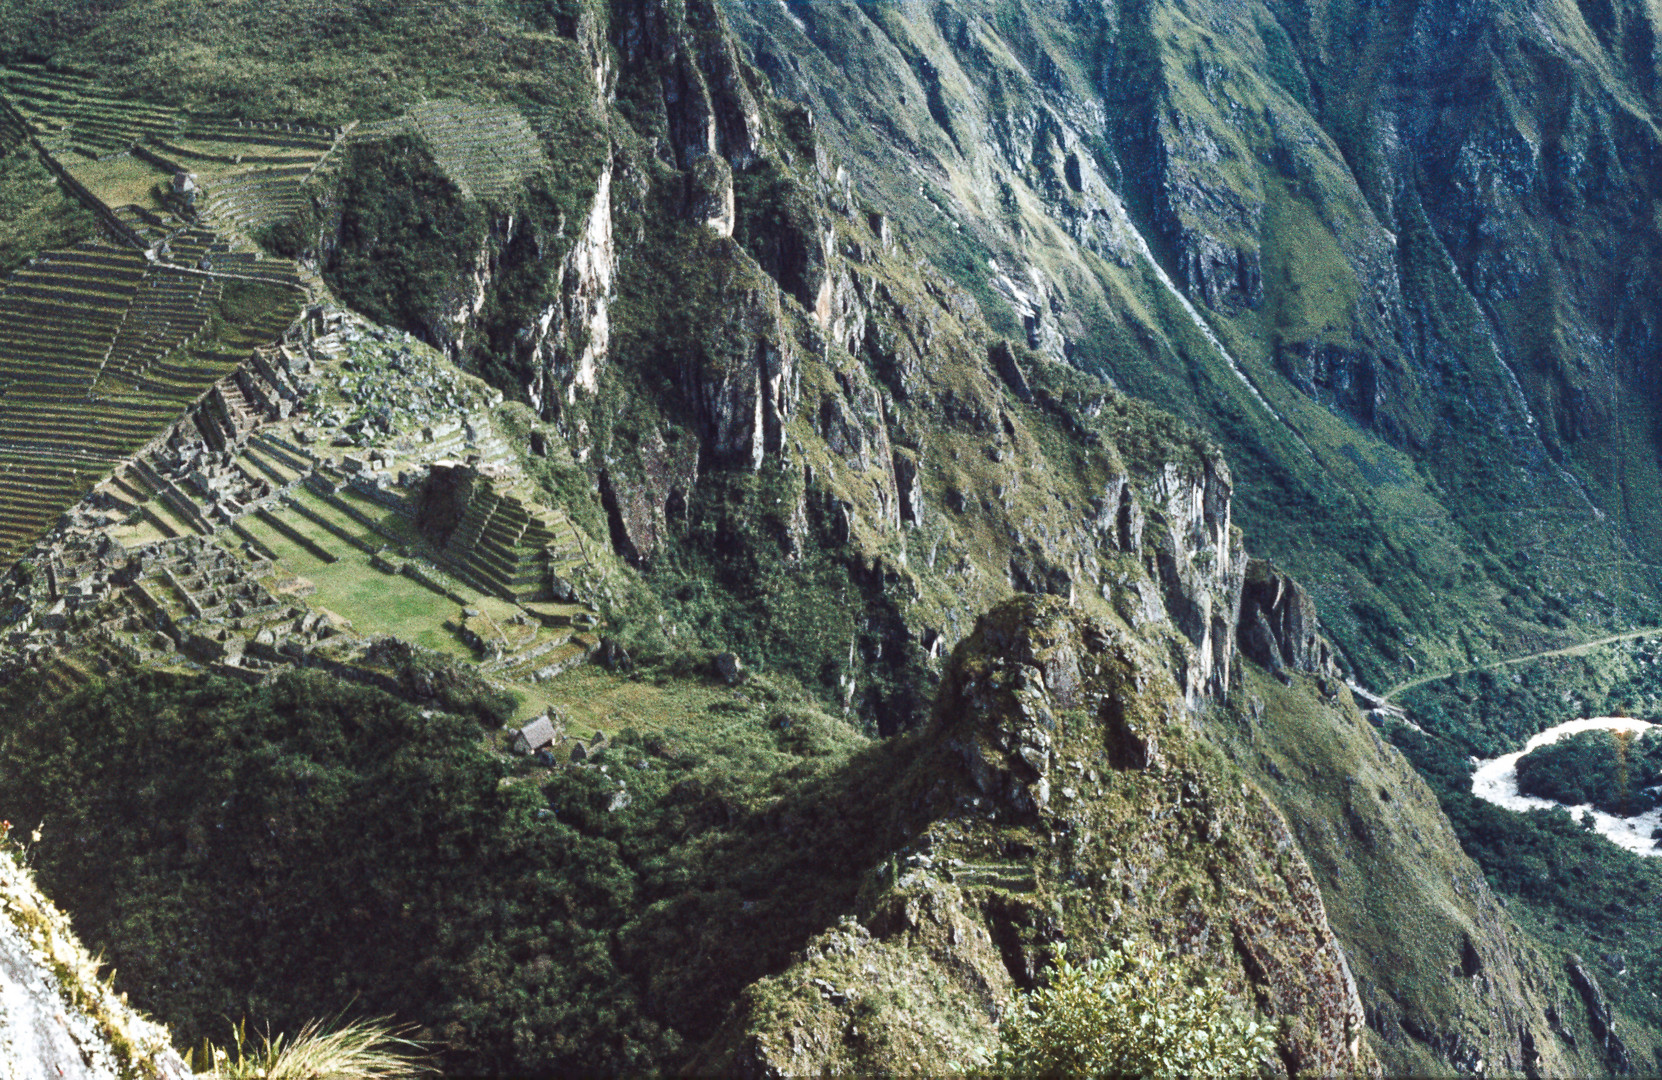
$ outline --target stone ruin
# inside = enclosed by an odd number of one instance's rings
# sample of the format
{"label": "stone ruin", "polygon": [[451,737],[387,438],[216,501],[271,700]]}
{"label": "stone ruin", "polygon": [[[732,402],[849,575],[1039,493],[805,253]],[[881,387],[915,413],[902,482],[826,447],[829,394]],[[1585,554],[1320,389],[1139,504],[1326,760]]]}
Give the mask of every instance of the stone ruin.
{"label": "stone ruin", "polygon": [[[253,683],[289,666],[324,666],[352,678],[373,643],[341,620],[306,603],[312,586],[279,570],[274,556],[242,522],[251,515],[296,540],[303,539],[281,515],[293,514],[361,547],[373,569],[409,578],[437,593],[461,600],[447,575],[482,593],[520,605],[519,614],[480,632],[466,611],[450,628],[481,654],[480,672],[524,682],[543,682],[588,659],[598,645],[586,635],[599,624],[592,611],[575,604],[593,567],[571,522],[510,490],[515,463],[479,406],[494,400],[444,372],[426,373],[397,335],[360,325],[344,313],[311,307],[271,347],[254,352],[236,371],[212,386],[181,419],[70,509],[0,588],[0,608],[14,619],[0,644],[0,676],[33,665],[76,679],[125,663],[176,662]],[[390,394],[375,378],[338,384],[349,407],[319,410],[316,395],[327,379],[370,345],[394,357],[390,365],[370,364],[377,376],[390,369],[427,395],[368,439],[356,419]],[[409,520],[425,546],[414,552],[342,496],[347,490]],[[357,518],[371,544],[343,533],[322,512]],[[115,533],[147,526],[160,538],[125,544]],[[467,453],[465,463],[440,455]]]}

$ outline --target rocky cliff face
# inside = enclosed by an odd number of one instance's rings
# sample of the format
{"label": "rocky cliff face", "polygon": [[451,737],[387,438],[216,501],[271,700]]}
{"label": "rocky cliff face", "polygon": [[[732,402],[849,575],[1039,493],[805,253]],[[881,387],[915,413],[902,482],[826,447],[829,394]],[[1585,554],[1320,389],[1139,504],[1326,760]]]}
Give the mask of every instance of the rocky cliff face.
{"label": "rocky cliff face", "polygon": [[1317,613],[1308,593],[1295,581],[1263,560],[1249,560],[1245,569],[1245,582],[1239,619],[1241,652],[1267,670],[1277,673],[1289,670],[1333,676],[1337,672],[1331,647],[1320,635]]}
{"label": "rocky cliff face", "polygon": [[516,351],[523,353],[519,366],[530,373],[522,389],[534,408],[551,412],[562,393],[569,403],[579,391],[592,393],[597,389],[600,367],[610,352],[610,306],[614,285],[616,255],[612,231],[611,208],[612,169],[610,163],[595,181],[595,193],[577,240],[561,262],[552,297],[532,328],[523,328],[516,335]]}
{"label": "rocky cliff face", "polygon": [[[354,265],[404,267],[415,327],[538,408],[604,496],[614,545],[641,569],[685,562],[690,541],[711,525],[743,560],[791,568],[808,550],[831,550],[860,599],[838,641],[795,663],[817,673],[833,663],[849,704],[885,731],[916,720],[922,699],[896,705],[880,685],[922,674],[967,631],[977,613],[1011,592],[1050,593],[1169,624],[1187,643],[1183,688],[1191,704],[1227,695],[1245,550],[1233,525],[1234,483],[1219,451],[1063,366],[1046,299],[1055,292],[1041,272],[1008,289],[1029,298],[1034,326],[1013,343],[988,325],[982,301],[941,272],[862,199],[850,171],[821,140],[814,112],[772,95],[766,77],[744,61],[717,5],[597,4],[558,29],[571,38],[573,110],[595,109],[602,152],[568,188],[471,205],[433,179],[419,147],[368,141],[345,176],[323,252],[349,293]],[[1056,182],[1102,203],[1092,242],[1132,266],[1147,252],[1111,189],[1065,129],[1047,121],[1021,138],[1057,140]],[[447,248],[400,253],[386,238],[397,226],[365,208],[384,186],[406,190],[439,233],[448,215],[458,222]],[[403,263],[413,253],[451,264],[448,276]],[[1058,429],[1087,443],[1084,452],[1056,443]],[[750,484],[734,511],[734,485]]]}
{"label": "rocky cliff face", "polygon": [[6,842],[6,824],[0,837],[0,889],[5,911],[0,917],[0,1061],[4,1061],[8,1074],[24,1080],[105,1080],[138,1075],[177,1080],[193,1075],[172,1047],[168,1030],[141,1017],[101,978],[98,965],[76,939],[65,915],[40,893],[27,869],[20,865],[20,849]]}

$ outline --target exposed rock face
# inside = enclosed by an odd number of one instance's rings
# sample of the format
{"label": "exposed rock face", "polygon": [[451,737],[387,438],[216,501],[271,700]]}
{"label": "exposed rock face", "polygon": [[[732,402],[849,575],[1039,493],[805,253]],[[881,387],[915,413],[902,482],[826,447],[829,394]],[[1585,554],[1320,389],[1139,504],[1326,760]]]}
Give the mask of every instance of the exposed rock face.
{"label": "exposed rock face", "polygon": [[608,512],[614,547],[636,566],[648,565],[666,538],[669,517],[678,511],[684,514],[686,502],[698,480],[698,443],[685,438],[670,446],[659,431],[653,429],[630,464],[638,471],[624,475],[612,469],[603,470],[600,477],[602,500]]}
{"label": "exposed rock face", "polygon": [[[1213,773],[1197,754],[1181,692],[1154,652],[1121,626],[1084,617],[1055,598],[1023,597],[988,613],[951,659],[932,728],[916,745],[917,764],[895,799],[897,808],[920,807],[925,813],[909,828],[915,839],[869,876],[858,911],[809,945],[791,969],[746,991],[740,1012],[705,1053],[700,1069],[754,1076],[869,1071],[908,1059],[938,1063],[996,1043],[997,1017],[1014,990],[1033,985],[1058,941],[1076,958],[1129,933],[1152,933],[1178,964],[1227,979],[1276,1022],[1282,1067],[1301,1075],[1378,1074],[1362,1039],[1363,1009],[1345,957],[1327,923],[1321,895],[1284,820],[1256,790]],[[1048,900],[1063,881],[1089,883],[1097,902],[1077,904]],[[1202,896],[1175,886],[1187,873],[1206,874],[1217,886]],[[950,1031],[922,1018],[957,1016]]]}
{"label": "exposed rock face", "polygon": [[1382,416],[1378,408],[1386,398],[1380,388],[1381,372],[1373,357],[1362,351],[1322,343],[1300,342],[1284,347],[1278,358],[1289,379],[1301,390],[1312,397],[1368,423],[1383,419],[1389,422],[1388,414]]}
{"label": "exposed rock face", "polygon": [[1232,480],[1226,464],[1219,459],[1207,458],[1194,467],[1168,462],[1153,479],[1151,494],[1161,527],[1152,539],[1151,562],[1164,591],[1167,611],[1198,652],[1190,697],[1197,693],[1221,697],[1227,694],[1230,667],[1235,651],[1235,633],[1247,558],[1239,534],[1231,525]]}
{"label": "exposed rock face", "polygon": [[707,155],[696,160],[688,170],[688,201],[689,215],[693,220],[701,222],[718,237],[732,237],[735,221],[735,210],[732,168],[721,158]]}
{"label": "exposed rock face", "polygon": [[818,199],[801,184],[786,183],[780,193],[774,216],[763,228],[748,229],[746,241],[761,267],[816,320],[822,329],[831,329],[838,310],[836,232],[833,221]]}
{"label": "exposed rock face", "polygon": [[610,346],[610,307],[617,258],[613,240],[611,191],[614,169],[609,165],[597,178],[595,195],[575,244],[561,263],[553,289],[553,299],[543,310],[535,326],[524,329],[522,345],[529,357],[523,368],[531,373],[526,392],[534,408],[546,413],[558,395],[573,402],[579,392],[594,393]]}
{"label": "exposed rock face", "polygon": [[0,1056],[8,1076],[26,1080],[106,1080],[135,1075],[155,1076],[167,1080],[185,1080],[193,1074],[171,1046],[168,1031],[138,1016],[99,976],[98,967],[75,938],[65,917],[39,892],[28,872],[14,863],[10,852],[0,853],[0,897],[4,898],[4,914],[0,914]]}
{"label": "exposed rock face", "polygon": [[1615,1031],[1615,1020],[1610,1006],[1596,978],[1586,967],[1580,956],[1572,954],[1566,959],[1566,969],[1573,985],[1582,998],[1587,1010],[1589,1025],[1611,1069],[1618,1074],[1629,1074],[1633,1068],[1626,1046]]}
{"label": "exposed rock face", "polygon": [[1117,476],[1110,479],[1101,497],[1094,502],[1098,528],[1114,548],[1123,553],[1137,553],[1142,549],[1145,524],[1145,516],[1128,477]]}
{"label": "exposed rock face", "polygon": [[[1650,212],[1657,186],[1656,17],[1635,5],[1583,3],[1547,12],[1491,0],[1439,8],[1417,3],[1356,13],[1326,4],[1147,3],[1130,6],[968,2],[948,5],[752,4],[733,2],[727,15],[778,92],[813,106],[824,146],[854,164],[863,197],[880,209],[891,229],[973,289],[978,301],[1041,352],[1110,376],[1117,385],[1211,428],[1236,466],[1277,491],[1247,504],[1261,546],[1324,601],[1327,632],[1365,679],[1383,684],[1408,673],[1361,631],[1364,611],[1381,612],[1431,645],[1423,654],[1459,655],[1460,601],[1417,552],[1420,514],[1457,520],[1476,505],[1460,480],[1491,462],[1497,507],[1572,507],[1608,553],[1658,544],[1662,504],[1628,507],[1613,461],[1657,484],[1657,463],[1626,448],[1656,425],[1651,371],[1662,354],[1662,325],[1645,300],[1662,280],[1662,233]],[[1324,553],[1348,562],[1351,585],[1328,596],[1309,547],[1278,538],[1277,508],[1320,501],[1321,528],[1341,532],[1360,506],[1388,537],[1383,555],[1364,558],[1341,540]],[[1545,588],[1614,617],[1608,585],[1558,562],[1537,565]],[[1484,565],[1489,538],[1445,529],[1438,565]],[[905,343],[879,336],[886,384],[913,384]],[[1224,350],[1193,338],[1209,326],[1235,351],[1273,361],[1232,370]],[[1516,552],[1551,534],[1525,513]],[[1168,306],[1167,279],[1193,310]],[[1323,408],[1284,409],[1294,392]]]}
{"label": "exposed rock face", "polygon": [[1314,603],[1298,583],[1265,560],[1252,559],[1247,562],[1240,614],[1239,635],[1241,651],[1255,662],[1272,671],[1287,669],[1316,674],[1333,674],[1335,667],[1331,646],[1321,637]]}
{"label": "exposed rock face", "polygon": [[614,39],[626,67],[652,69],[661,73],[661,105],[668,124],[676,165],[685,168],[706,155],[719,155],[740,166],[749,164],[765,151],[761,111],[749,85],[720,11],[707,0],[692,0],[684,5],[656,0],[627,0],[614,10]]}
{"label": "exposed rock face", "polygon": [[901,521],[915,528],[923,524],[926,511],[917,458],[913,453],[897,448],[894,452],[895,485],[898,498],[898,512]]}
{"label": "exposed rock face", "polygon": [[1187,291],[1211,308],[1231,312],[1258,306],[1264,300],[1258,236],[1262,225],[1263,195],[1254,185],[1244,185],[1227,173],[1224,163],[1239,156],[1240,148],[1207,127],[1201,118],[1168,102],[1155,103],[1150,152],[1156,179],[1155,223],[1176,254],[1177,278]]}
{"label": "exposed rock face", "polygon": [[1018,400],[1029,403],[1032,399],[1032,393],[1025,376],[1008,342],[999,342],[991,352],[991,360],[998,374]]}
{"label": "exposed rock face", "polygon": [[713,463],[721,467],[758,469],[769,449],[779,450],[784,427],[793,413],[800,393],[792,338],[783,327],[778,291],[765,279],[749,271],[746,258],[736,247],[727,249],[728,272],[722,273],[707,310],[708,323],[699,329],[694,350],[682,359],[678,374],[682,390],[693,411],[705,451]]}

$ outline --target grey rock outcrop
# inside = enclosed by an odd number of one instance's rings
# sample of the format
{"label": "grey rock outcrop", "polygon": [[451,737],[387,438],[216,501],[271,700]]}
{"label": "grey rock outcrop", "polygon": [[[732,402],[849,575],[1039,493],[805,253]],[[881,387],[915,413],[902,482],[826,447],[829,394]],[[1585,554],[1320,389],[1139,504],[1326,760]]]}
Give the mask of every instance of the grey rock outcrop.
{"label": "grey rock outcrop", "polygon": [[1187,696],[1194,702],[1201,696],[1225,697],[1228,691],[1230,666],[1234,658],[1236,628],[1247,558],[1241,538],[1231,523],[1233,483],[1228,467],[1219,457],[1206,457],[1195,463],[1168,462],[1150,481],[1148,493],[1153,528],[1143,532],[1153,575],[1161,583],[1170,617],[1198,652],[1193,668],[1185,677]]}
{"label": "grey rock outcrop", "polygon": [[574,400],[578,392],[593,393],[610,347],[610,310],[617,258],[612,230],[612,199],[613,167],[609,164],[597,179],[595,193],[575,243],[562,261],[549,301],[534,325],[521,331],[532,379],[526,389],[534,408],[549,413],[556,399]]}
{"label": "grey rock outcrop", "polygon": [[696,347],[682,360],[678,374],[681,388],[697,419],[698,432],[712,461],[726,467],[758,469],[769,449],[778,449],[800,393],[793,340],[784,327],[777,288],[747,266],[748,260],[735,246],[730,252],[730,273],[725,274],[712,299],[708,322],[699,329]]}
{"label": "grey rock outcrop", "polygon": [[614,547],[632,563],[640,567],[649,563],[667,536],[668,521],[677,508],[684,508],[699,476],[698,463],[699,449],[694,439],[681,439],[671,445],[660,431],[654,428],[639,444],[633,457],[614,468],[602,469],[599,479],[603,506],[607,509]]}
{"label": "grey rock outcrop", "polygon": [[192,1073],[171,1046],[167,1030],[138,1016],[98,975],[98,967],[75,938],[66,918],[39,891],[28,872],[13,862],[10,852],[0,853],[0,896],[4,901],[0,922],[0,1062],[7,1076],[25,1080],[106,1080],[135,1075],[155,1076],[163,1080],[186,1080]]}
{"label": "grey rock outcrop", "polygon": [[1587,968],[1579,955],[1571,954],[1566,958],[1566,969],[1573,985],[1586,1006],[1589,1026],[1611,1069],[1619,1075],[1632,1073],[1633,1067],[1626,1045],[1615,1032],[1615,1018],[1610,1005],[1596,978]]}
{"label": "grey rock outcrop", "polygon": [[1336,670],[1332,648],[1320,633],[1315,605],[1302,586],[1264,559],[1250,559],[1246,566],[1238,632],[1242,654],[1270,671],[1289,670],[1331,676]]}

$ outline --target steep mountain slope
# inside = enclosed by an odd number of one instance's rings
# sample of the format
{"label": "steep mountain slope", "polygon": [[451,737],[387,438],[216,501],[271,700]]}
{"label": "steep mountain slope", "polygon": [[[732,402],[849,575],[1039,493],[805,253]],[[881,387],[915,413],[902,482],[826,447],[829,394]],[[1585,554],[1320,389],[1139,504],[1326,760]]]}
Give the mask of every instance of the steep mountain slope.
{"label": "steep mountain slope", "polygon": [[1651,371],[1657,348],[1645,299],[1656,264],[1657,225],[1652,219],[1655,90],[1654,15],[1643,5],[1217,4],[731,4],[730,18],[780,92],[813,105],[822,137],[856,165],[859,178],[982,303],[993,320],[1218,434],[1242,475],[1243,519],[1252,543],[1299,572],[1320,600],[1336,638],[1362,674],[1383,681],[1419,665],[1574,636],[1576,627],[1654,623],[1657,480]]}
{"label": "steep mountain slope", "polygon": [[[1637,508],[1655,472],[1575,389],[1621,375],[1581,347],[1604,327],[1645,339],[1589,270],[1547,242],[1562,302],[1542,305],[1490,232],[1563,220],[1566,246],[1648,229],[1544,196],[1468,236],[1498,155],[1493,116],[1546,116],[1517,67],[1476,65],[1458,102],[1427,102],[1447,37],[1415,8],[1357,12],[1210,4],[732,5],[686,0],[440,5],[146,2],[66,6],[0,3],[6,58],[75,65],[111,88],[244,119],[341,123],[332,165],[257,236],[366,314],[412,332],[515,397],[516,458],[569,520],[617,554],[585,594],[607,621],[609,670],[551,690],[550,704],[606,718],[613,746],[553,765],[512,764],[454,701],[410,691],[414,706],[310,672],[277,676],[257,694],[109,660],[104,683],[62,697],[45,671],[18,664],[0,810],[66,824],[45,870],[146,1000],[187,1033],[251,1002],[281,1025],[329,1006],[389,1010],[420,1025],[458,1071],[938,1068],[989,1046],[999,1010],[1064,940],[1089,950],[1142,930],[1276,1019],[1282,1066],[1318,1070],[1593,1072],[1612,1064],[1600,1005],[1512,925],[1423,785],[1353,708],[1308,596],[1247,549],[1289,564],[1324,608],[1346,665],[1365,679],[1654,612]],[[1497,7],[1461,12],[1464,49],[1501,58],[1556,41],[1594,118],[1549,127],[1554,148],[1643,116],[1626,13],[1592,38]],[[1624,1053],[1644,1061],[1653,1033],[1623,1014]],[[169,772],[175,730],[208,781]],[[18,625],[43,587],[17,573]],[[360,819],[370,840],[343,850],[337,838]],[[860,999],[846,985],[871,975],[884,989]],[[1564,543],[1596,566],[1547,559]],[[466,42],[446,53],[434,21]]]}
{"label": "steep mountain slope", "polygon": [[[502,11],[488,5],[452,13],[482,54],[378,77],[338,58],[364,48],[408,52],[411,28],[369,3],[339,17],[374,28],[307,68],[308,107],[327,117],[388,118],[430,94],[508,98],[526,113],[554,168],[522,192],[468,199],[421,148],[367,139],[339,188],[284,244],[316,258],[349,300],[416,328],[554,417],[564,396],[603,392],[598,375],[639,317],[656,341],[660,318],[628,298],[631,245],[680,245],[642,225],[698,204],[726,232],[726,172],[734,173],[733,238],[854,356],[868,354],[865,322],[822,309],[848,274],[850,223],[788,194],[804,183],[881,214],[974,299],[992,329],[1097,374],[1214,434],[1243,475],[1242,514],[1255,546],[1299,572],[1322,604],[1346,662],[1375,684],[1410,671],[1662,618],[1648,548],[1657,479],[1646,374],[1653,350],[1642,300],[1657,227],[1644,215],[1652,87],[1641,62],[1649,16],[1472,4],[1445,25],[1438,9],[1404,4],[1366,15],[1328,6],[857,4],[733,5],[744,54],[727,45],[708,7],[568,4]],[[271,31],[287,17],[230,6],[155,33],[137,30],[135,8],[55,47],[61,59],[194,103],[249,58],[305,50]],[[233,98],[239,112],[293,107],[289,92]],[[212,41],[189,74],[177,58],[179,40]],[[698,172],[670,200],[659,167]],[[21,4],[13,35],[23,49],[39,25]],[[419,190],[419,211],[384,192],[365,203],[354,191]],[[699,326],[702,313],[684,302],[665,314],[678,326]],[[832,158],[817,164],[800,139],[809,126]],[[260,67],[274,84],[300,86],[298,73]],[[769,89],[812,108],[783,107]]]}

